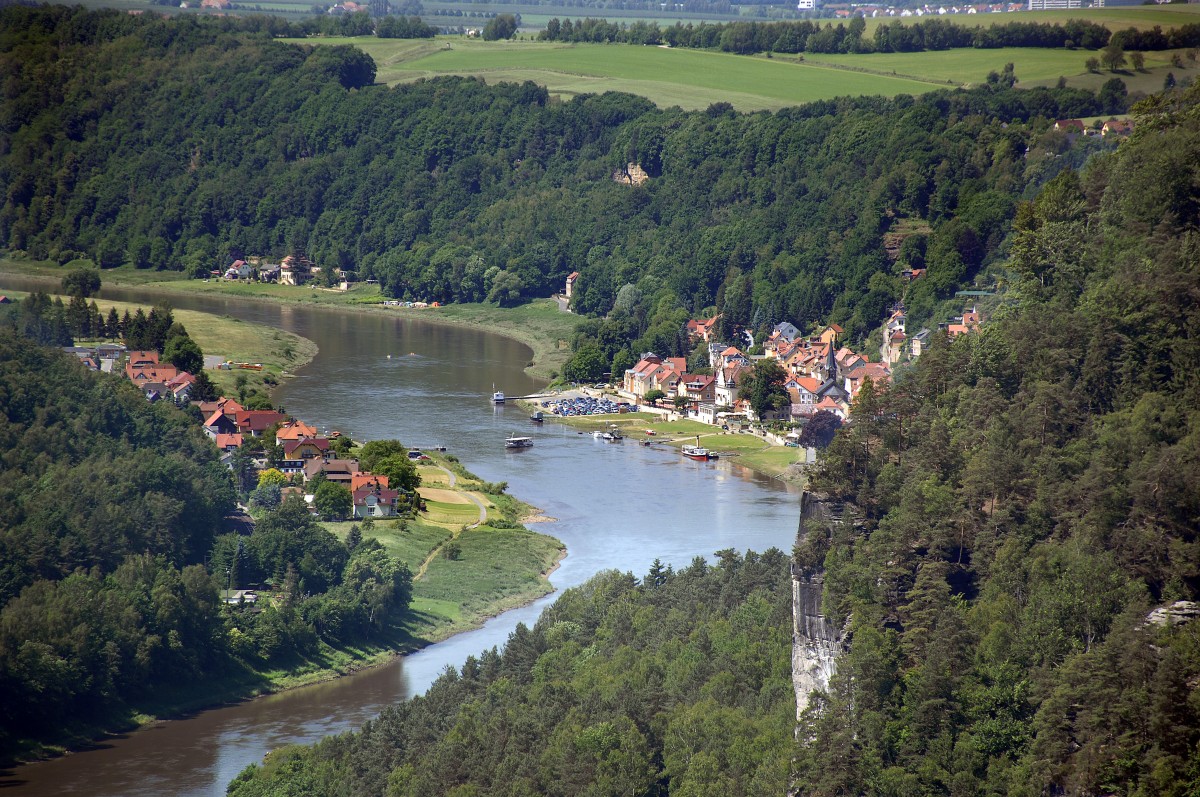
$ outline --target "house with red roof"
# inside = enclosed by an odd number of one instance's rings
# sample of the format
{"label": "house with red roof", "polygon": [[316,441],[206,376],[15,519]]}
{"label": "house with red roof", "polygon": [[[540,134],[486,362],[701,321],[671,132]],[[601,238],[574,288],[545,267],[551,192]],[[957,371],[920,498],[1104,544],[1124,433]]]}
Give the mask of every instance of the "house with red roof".
{"label": "house with red roof", "polygon": [[653,390],[660,390],[669,395],[674,394],[686,368],[686,359],[681,357],[662,358],[652,353],[645,353],[633,368],[626,370],[622,386],[625,391],[640,399]]}
{"label": "house with red roof", "polygon": [[230,452],[235,450],[241,447],[244,441],[242,435],[238,434],[217,434],[215,437],[215,442],[218,448],[223,451]]}
{"label": "house with red roof", "polygon": [[327,455],[330,447],[330,441],[325,438],[307,438],[302,440],[290,440],[283,443],[283,449],[285,460],[306,460]]}
{"label": "house with red roof", "polygon": [[222,397],[214,401],[202,401],[194,402],[199,409],[202,415],[207,419],[214,412],[220,411],[233,417],[244,408],[233,399]]}
{"label": "house with red roof", "polygon": [[720,313],[708,319],[692,319],[687,322],[687,332],[690,338],[703,340],[705,342],[711,341],[714,333],[714,329],[719,318],[720,318]]}
{"label": "house with red roof", "polygon": [[237,424],[233,417],[226,414],[220,410],[216,410],[209,415],[204,422],[203,427],[206,434],[215,440],[220,435],[234,435],[240,433]]}
{"label": "house with red roof", "polygon": [[239,432],[256,437],[260,436],[270,427],[287,420],[287,415],[271,410],[243,410],[235,414],[235,421]]}
{"label": "house with red roof", "polygon": [[886,363],[864,363],[845,374],[843,387],[850,400],[851,404],[866,380],[870,380],[879,389],[891,383],[891,372]]}
{"label": "house with red roof", "polygon": [[352,492],[353,506],[353,514],[355,518],[376,517],[390,517],[396,514],[397,503],[400,491],[395,489],[389,489],[375,484],[362,487]]}
{"label": "house with red roof", "polygon": [[303,470],[305,481],[310,481],[319,473],[325,473],[327,480],[348,487],[352,484],[354,474],[361,472],[358,461],[354,459],[334,459],[319,457],[304,461]]}
{"label": "house with red roof", "polygon": [[164,384],[178,376],[180,372],[175,366],[169,363],[160,363],[158,353],[154,351],[139,351],[131,352],[125,366],[125,374],[138,388],[143,388],[148,383]]}
{"label": "house with red roof", "polygon": [[574,286],[580,276],[578,272],[573,272],[566,278],[564,290],[564,294],[566,298],[570,299],[573,295]]}

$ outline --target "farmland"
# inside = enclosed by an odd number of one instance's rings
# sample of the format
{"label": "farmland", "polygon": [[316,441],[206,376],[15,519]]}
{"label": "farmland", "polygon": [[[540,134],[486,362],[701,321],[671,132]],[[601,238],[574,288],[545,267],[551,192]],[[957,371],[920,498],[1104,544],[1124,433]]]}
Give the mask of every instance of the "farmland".
{"label": "farmland", "polygon": [[488,42],[453,37],[418,43],[370,39],[328,39],[329,43],[350,43],[361,47],[377,61],[379,81],[393,84],[442,75],[476,75],[490,82],[516,82],[531,80],[547,87],[553,94],[568,97],[578,94],[620,91],[646,96],[661,107],[704,108],[715,102],[728,102],[741,110],[774,109],[837,96],[876,94],[916,94],[949,84],[865,73],[774,59],[745,57],[720,52],[620,45],[569,45],[533,42]]}

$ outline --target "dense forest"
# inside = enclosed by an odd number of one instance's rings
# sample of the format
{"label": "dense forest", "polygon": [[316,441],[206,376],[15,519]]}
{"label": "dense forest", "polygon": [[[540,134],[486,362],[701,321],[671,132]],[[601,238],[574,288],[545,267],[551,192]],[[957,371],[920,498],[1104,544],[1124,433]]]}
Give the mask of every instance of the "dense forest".
{"label": "dense forest", "polygon": [[389,708],[359,732],[326,739],[312,748],[287,747],[271,754],[263,766],[246,769],[229,788],[236,797],[300,794],[316,797],[340,795],[559,795],[563,797],[627,795],[752,796],[784,794],[788,788],[795,712],[790,675],[791,593],[788,555],[773,549],[762,554],[718,551],[716,566],[699,559],[678,572],[656,565],[640,582],[628,574],[604,573],[564,593],[531,629],[520,624],[501,651],[489,650],[442,675],[424,695]]}
{"label": "dense forest", "polygon": [[1156,99],[1140,107],[1139,132],[1117,151],[1057,176],[1015,214],[1006,302],[981,332],[949,341],[943,334],[889,389],[860,393],[852,423],[838,432],[813,481],[829,500],[846,504],[829,533],[814,528],[793,553],[796,568],[824,572],[826,613],[846,631],[846,650],[827,692],[817,693],[793,740],[783,668],[789,621],[785,566],[776,555],[718,553],[719,565],[666,574],[658,567],[638,583],[628,576],[604,575],[565,596],[530,629],[518,628],[502,652],[489,652],[442,677],[426,696],[390,709],[360,732],[277,752],[236,779],[230,793],[244,797],[283,794],[778,794],[784,782],[799,795],[1191,795],[1200,785],[1200,606],[1200,450],[1200,87]]}
{"label": "dense forest", "polygon": [[1008,264],[1013,279],[1003,307],[978,335],[939,341],[888,390],[856,401],[853,423],[837,435],[813,485],[854,508],[856,521],[808,542],[798,554],[809,566],[825,562],[825,610],[850,634],[849,651],[820,709],[807,718],[797,777],[805,794],[1060,794],[1187,795],[1200,789],[1200,630],[1193,603],[1200,594],[1200,158],[1200,87],[1156,98],[1139,108],[1138,132],[1115,153],[1094,158],[1082,170],[1063,172],[1017,211]]}
{"label": "dense forest", "polygon": [[[789,53],[849,53],[938,51],[956,48],[1053,47],[1099,49],[1108,44],[1112,33],[1104,26],[1081,19],[1063,23],[1010,22],[983,26],[965,26],[942,18],[899,20],[877,27],[872,38],[865,37],[866,19],[857,15],[847,23],[793,22],[739,22],[691,25],[680,22],[662,29],[655,23],[618,24],[602,19],[565,20],[551,19],[538,38],[542,40],[603,43],[666,44],[675,47],[716,49],[743,54],[768,52]],[[1141,49],[1162,49],[1191,46],[1200,43],[1200,26],[1185,26],[1180,31],[1157,32],[1164,46]]]}
{"label": "dense forest", "polygon": [[[909,290],[910,317],[920,318],[996,259],[1020,195],[1110,143],[1053,132],[1051,119],[1124,111],[1128,100],[1119,79],[1099,94],[1069,89],[1013,90],[1014,75],[999,64],[993,81],[973,91],[939,91],[918,97],[840,99],[772,113],[738,114],[720,103],[701,113],[657,108],[644,99],[619,94],[585,95],[561,103],[533,84],[488,86],[475,79],[445,78],[390,88],[374,85],[375,64],[354,47],[287,45],[223,21],[158,19],[76,9],[9,7],[0,12],[0,63],[8,99],[0,109],[6,148],[0,155],[0,242],[31,257],[206,273],[236,256],[305,254],[321,266],[379,280],[389,295],[432,301],[490,301],[508,305],[561,290],[566,275],[578,270],[576,310],[597,317],[617,311],[595,337],[608,363],[647,350],[679,355],[681,318],[715,307],[732,327],[755,328],[785,319],[802,326],[832,319],[860,338],[905,291],[904,267],[927,267],[926,278]],[[638,187],[616,180],[632,162],[650,177]]]}
{"label": "dense forest", "polygon": [[[390,634],[406,614],[411,591],[411,573],[373,540],[342,542],[314,521],[301,500],[286,501],[262,512],[251,534],[228,531],[223,519],[234,510],[235,485],[195,417],[163,402],[152,404],[122,374],[91,373],[74,356],[38,345],[15,330],[30,315],[19,310],[0,317],[0,443],[4,452],[0,478],[0,695],[0,759],[7,759],[24,739],[62,739],[65,733],[121,724],[141,705],[176,695],[195,698],[197,686],[231,678],[253,685],[260,669],[296,663],[323,642],[333,644]],[[258,606],[224,606],[217,591],[231,585],[269,587],[277,598]]]}

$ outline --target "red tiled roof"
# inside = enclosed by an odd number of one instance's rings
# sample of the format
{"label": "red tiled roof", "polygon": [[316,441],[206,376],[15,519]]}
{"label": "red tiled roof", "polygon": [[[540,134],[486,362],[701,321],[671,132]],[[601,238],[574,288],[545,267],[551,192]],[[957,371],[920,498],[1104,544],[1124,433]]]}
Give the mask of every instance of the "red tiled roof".
{"label": "red tiled roof", "polygon": [[236,413],[235,418],[239,430],[246,431],[262,432],[269,427],[286,419],[286,415],[272,410],[244,410]]}
{"label": "red tiled roof", "polygon": [[325,438],[306,438],[302,440],[290,440],[285,442],[283,447],[285,456],[289,457],[299,448],[303,446],[310,446],[314,448],[319,452],[323,453],[329,449],[329,440]]}
{"label": "red tiled roof", "polygon": [[377,485],[383,488],[387,488],[389,483],[389,477],[382,475],[378,475],[367,472],[357,472],[352,475],[350,488],[353,492],[368,486],[369,485]]}

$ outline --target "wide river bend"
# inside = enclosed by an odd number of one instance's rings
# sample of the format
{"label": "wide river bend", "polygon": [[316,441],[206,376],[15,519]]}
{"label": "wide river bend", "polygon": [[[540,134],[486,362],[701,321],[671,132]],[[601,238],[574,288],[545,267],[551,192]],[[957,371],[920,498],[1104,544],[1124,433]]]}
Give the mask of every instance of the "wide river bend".
{"label": "wide river bend", "polygon": [[[790,550],[797,524],[798,492],[727,461],[701,464],[681,457],[674,448],[599,441],[553,422],[537,429],[515,405],[493,408],[489,401],[493,385],[511,395],[529,395],[545,385],[523,373],[532,352],[519,342],[478,331],[377,314],[219,298],[172,296],[168,300],[173,307],[216,313],[291,331],[315,341],[321,347],[316,359],[278,389],[276,399],[291,413],[326,430],[335,428],[358,439],[398,438],[414,446],[444,445],[482,479],[509,482],[509,491],[557,520],[534,527],[563,540],[569,553],[551,579],[557,590],[577,585],[601,570],[613,568],[644,576],[655,557],[678,568],[723,548]],[[492,646],[502,646],[517,623],[531,624],[554,596],[494,618],[482,627],[376,668],[332,681],[164,722],[72,755],[0,773],[0,794],[90,796],[222,795],[231,778],[275,748],[353,729],[391,703],[420,693],[447,667]],[[153,303],[150,292],[105,288],[102,297]],[[512,432],[535,437],[534,448],[508,452],[502,442]],[[48,285],[0,275],[0,288],[28,290]]]}

